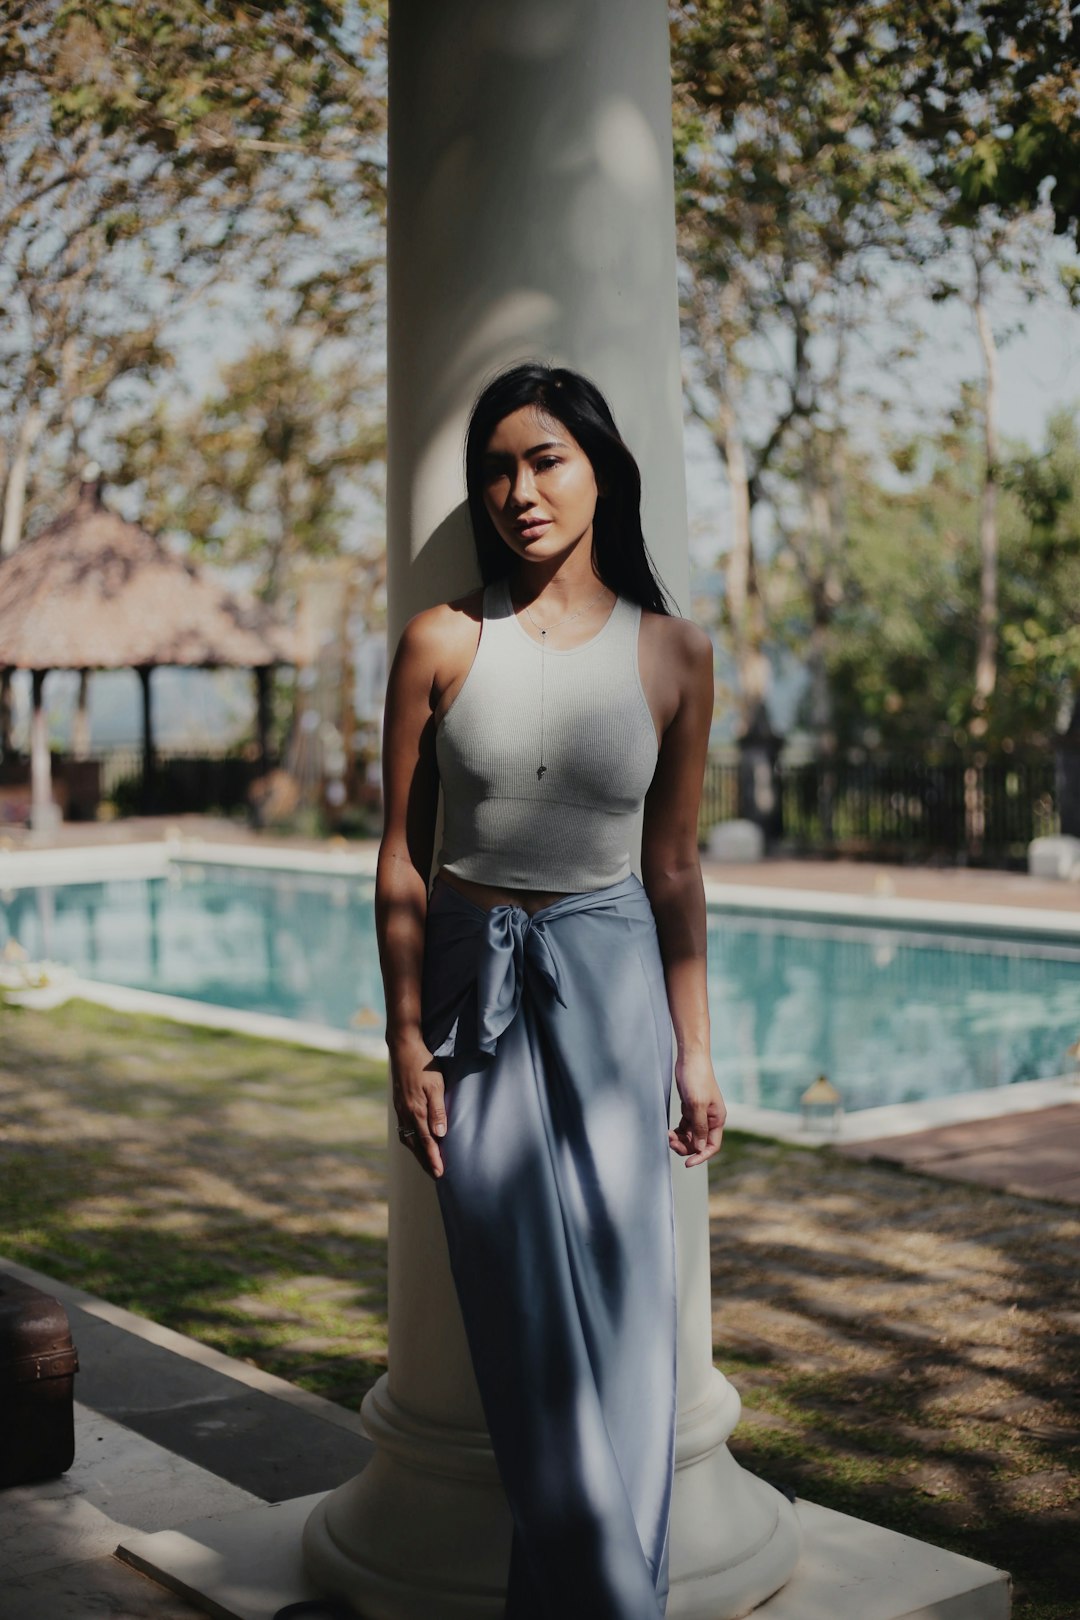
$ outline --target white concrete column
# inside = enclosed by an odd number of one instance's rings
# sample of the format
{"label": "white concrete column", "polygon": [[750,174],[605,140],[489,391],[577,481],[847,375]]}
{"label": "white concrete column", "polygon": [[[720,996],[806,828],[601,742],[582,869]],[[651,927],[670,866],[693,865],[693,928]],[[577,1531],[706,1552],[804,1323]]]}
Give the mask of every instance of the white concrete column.
{"label": "white concrete column", "polygon": [[[667,16],[664,0],[457,0],[392,0],[390,41],[389,572],[391,642],[412,612],[470,588],[477,578],[463,499],[462,442],[471,401],[490,374],[513,360],[534,357],[572,365],[599,383],[644,471],[645,531],[660,574],[685,611],[689,594],[676,294]],[[320,1504],[305,1530],[305,1561],[312,1580],[351,1599],[368,1620],[498,1620],[511,1531],[475,1388],[433,1188],[411,1158],[392,1142],[390,1180],[390,1370],[364,1402],[365,1421],[378,1449],[367,1469]],[[724,1620],[746,1612],[786,1582],[798,1554],[798,1521],[783,1496],[736,1465],[725,1445],[739,1414],[739,1396],[712,1363],[706,1172],[685,1172],[673,1157],[680,1264],[679,1424],[669,1620]]]}

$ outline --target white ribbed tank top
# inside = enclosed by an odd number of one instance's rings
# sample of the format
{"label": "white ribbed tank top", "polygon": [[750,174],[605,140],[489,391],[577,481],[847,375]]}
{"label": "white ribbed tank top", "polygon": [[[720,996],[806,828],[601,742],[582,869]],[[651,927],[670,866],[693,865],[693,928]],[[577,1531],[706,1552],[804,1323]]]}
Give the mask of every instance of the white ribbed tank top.
{"label": "white ribbed tank top", "polygon": [[[654,773],[658,752],[655,728],[641,682],[638,660],[639,606],[619,597],[601,630],[587,642],[568,650],[542,649],[516,617],[505,580],[484,589],[480,639],[471,669],[436,731],[436,754],[444,801],[443,842],[437,865],[463,878],[496,886],[568,893],[600,889],[628,876],[636,818]],[[537,777],[541,758],[541,663],[543,659],[543,774]]]}

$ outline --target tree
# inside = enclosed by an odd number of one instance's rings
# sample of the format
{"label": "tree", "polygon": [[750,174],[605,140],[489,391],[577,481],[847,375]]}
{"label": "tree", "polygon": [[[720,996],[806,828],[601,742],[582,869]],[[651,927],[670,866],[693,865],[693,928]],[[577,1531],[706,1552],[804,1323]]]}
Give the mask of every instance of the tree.
{"label": "tree", "polygon": [[225,566],[245,565],[251,570],[259,595],[275,603],[288,583],[290,565],[300,557],[336,555],[343,549],[353,506],[349,486],[376,473],[386,445],[378,372],[365,372],[352,351],[331,359],[330,345],[279,336],[273,343],[256,346],[221,371],[220,388],[180,413],[162,401],[149,419],[132,424],[118,446],[117,480],[141,485],[143,520],[150,528],[182,534],[193,551]]}
{"label": "tree", "polygon": [[[978,518],[980,593],[970,731],[974,738],[985,736],[998,675],[999,563],[998,503],[1001,473],[998,439],[998,353],[987,297],[993,279],[1019,281],[1034,295],[1045,198],[1049,195],[1055,231],[1080,230],[1080,188],[1075,181],[1080,152],[1080,9],[1058,0],[997,0],[968,5],[948,3],[916,6],[902,48],[907,52],[910,107],[905,119],[925,165],[925,197],[947,250],[959,239],[970,270],[964,286],[941,280],[934,296],[960,294],[972,310],[983,367],[982,409],[984,466]],[[1077,268],[1065,280],[1075,288]]]}
{"label": "tree", "polygon": [[[752,542],[754,508],[768,506],[772,543],[788,546],[813,606],[810,654],[815,730],[825,754],[831,747],[829,660],[823,653],[844,587],[845,460],[854,401],[845,376],[846,356],[861,341],[889,265],[907,266],[929,285],[928,268],[963,235],[972,263],[972,304],[984,359],[984,474],[979,543],[982,588],[972,701],[985,710],[996,669],[999,459],[993,405],[996,350],[985,303],[991,273],[1015,274],[1022,260],[1014,241],[1050,182],[1058,228],[1077,223],[1075,177],[1080,150],[1076,60],[1057,60],[1076,38],[1076,10],[1029,0],[818,5],[806,0],[762,0],[745,7],[723,0],[696,0],[674,12],[678,195],[685,292],[688,404],[709,427],[732,489],[733,533],[727,559],[727,609],[743,693],[743,727],[763,705],[764,647],[769,628],[763,571]],[[885,369],[914,351],[914,333],[903,331]]]}
{"label": "tree", "polygon": [[[175,360],[172,340],[180,317],[242,269],[250,291],[303,325],[310,318],[341,333],[367,316],[377,281],[379,245],[363,242],[364,225],[381,221],[383,190],[381,143],[385,109],[381,46],[385,10],[378,0],[295,0],[257,5],[180,0],[166,8],[151,3],[80,5],[68,0],[14,0],[0,21],[0,301],[5,317],[0,347],[0,475],[4,487],[0,556],[20,544],[29,495],[44,522],[85,458],[85,441],[110,407],[124,408]],[[10,701],[7,675],[0,686],[0,750],[10,745]]]}
{"label": "tree", "polygon": [[[921,436],[894,446],[895,464],[913,480],[905,491],[884,487],[868,459],[850,458],[844,596],[833,623],[827,654],[839,745],[945,759],[967,744],[978,632],[979,561],[968,540],[981,492],[982,452],[978,395],[968,387],[946,432],[936,436]],[[1050,418],[1044,449],[1005,445],[1001,464],[1001,670],[982,743],[988,750],[1045,756],[1080,677],[1080,425],[1068,412]],[[784,604],[787,641],[804,645],[810,608],[789,569]]]}
{"label": "tree", "polygon": [[[879,298],[882,267],[901,252],[918,180],[899,128],[899,77],[891,63],[874,60],[861,6],[812,7],[795,0],[761,0],[750,7],[711,0],[682,8],[675,20],[677,191],[683,273],[688,403],[712,436],[731,490],[732,532],[726,560],[725,610],[740,688],[740,745],[776,757],[768,714],[770,616],[754,534],[754,510],[769,505],[773,541],[788,539],[814,605],[811,648],[816,744],[829,757],[835,746],[824,648],[839,589],[847,358],[871,294]],[[797,489],[809,514],[813,543],[801,512],[788,519],[790,490]],[[742,814],[755,814],[747,771]]]}
{"label": "tree", "polygon": [[987,206],[1008,215],[1033,211],[1048,199],[1058,235],[1071,232],[1080,248],[1080,7],[1069,0],[919,0],[897,12],[894,51],[907,65],[906,84],[911,110],[909,128],[919,147],[933,155],[946,189],[955,187],[955,220],[973,225]]}
{"label": "tree", "polygon": [[124,382],[146,381],[173,362],[168,337],[178,318],[213,287],[239,274],[300,325],[311,316],[342,331],[359,311],[365,321],[380,250],[358,252],[355,222],[380,220],[383,196],[380,144],[384,118],[380,7],[358,2],[228,6],[184,0],[167,8],[148,3],[83,6],[58,0],[7,7],[0,31],[0,179],[0,295],[7,317],[0,355],[5,510],[2,549],[18,545],[31,466],[41,446],[61,455],[61,475],[77,470],[90,417]]}

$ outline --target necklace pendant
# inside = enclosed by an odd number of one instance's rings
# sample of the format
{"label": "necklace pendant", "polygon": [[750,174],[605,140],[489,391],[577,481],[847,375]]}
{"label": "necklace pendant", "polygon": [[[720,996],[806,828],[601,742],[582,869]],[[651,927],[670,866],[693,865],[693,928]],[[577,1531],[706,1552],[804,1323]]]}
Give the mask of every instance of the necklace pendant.
{"label": "necklace pendant", "polygon": [[537,769],[536,775],[538,781],[541,780],[547,769],[546,765],[541,764]]}

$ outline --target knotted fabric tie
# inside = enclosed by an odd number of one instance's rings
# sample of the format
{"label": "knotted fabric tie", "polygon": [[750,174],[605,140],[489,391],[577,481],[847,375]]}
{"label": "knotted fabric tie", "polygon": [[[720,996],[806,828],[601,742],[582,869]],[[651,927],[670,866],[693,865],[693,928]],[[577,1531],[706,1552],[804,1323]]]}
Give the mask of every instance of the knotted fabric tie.
{"label": "knotted fabric tie", "polygon": [[513,1020],[519,1008],[527,974],[539,981],[561,1005],[565,1006],[556,963],[546,938],[544,925],[519,906],[501,904],[487,911],[477,972],[477,1046],[484,1053],[494,1054],[499,1037]]}

